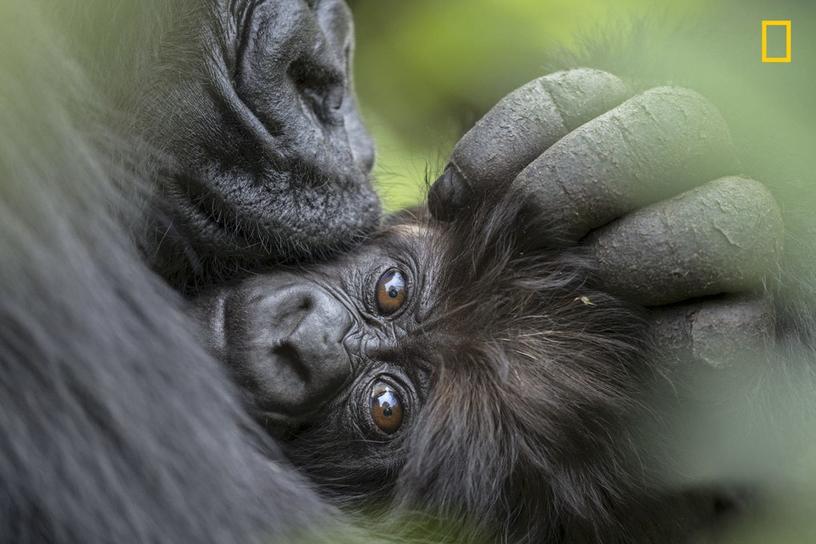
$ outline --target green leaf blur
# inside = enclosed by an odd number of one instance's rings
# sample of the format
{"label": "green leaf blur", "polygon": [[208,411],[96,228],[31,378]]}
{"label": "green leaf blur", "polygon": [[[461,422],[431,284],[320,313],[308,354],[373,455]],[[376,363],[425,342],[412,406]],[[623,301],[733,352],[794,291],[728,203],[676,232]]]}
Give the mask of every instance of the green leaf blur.
{"label": "green leaf blur", "polygon": [[698,0],[660,5],[651,0],[461,0],[357,0],[351,2],[356,24],[357,42],[355,76],[363,113],[376,141],[378,150],[377,179],[387,208],[391,210],[419,201],[423,194],[426,169],[432,174],[440,170],[450,149],[459,136],[503,95],[526,82],[545,73],[549,57],[561,48],[574,46],[577,38],[649,14],[661,19],[688,21],[700,16],[711,3]]}

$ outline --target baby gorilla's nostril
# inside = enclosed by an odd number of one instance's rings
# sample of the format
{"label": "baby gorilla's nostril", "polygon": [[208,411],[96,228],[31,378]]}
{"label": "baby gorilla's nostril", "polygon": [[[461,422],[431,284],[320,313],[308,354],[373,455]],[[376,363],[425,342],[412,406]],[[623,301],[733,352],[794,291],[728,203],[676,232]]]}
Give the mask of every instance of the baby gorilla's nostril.
{"label": "baby gorilla's nostril", "polygon": [[346,381],[351,370],[349,356],[343,344],[343,338],[351,325],[352,319],[345,305],[318,284],[286,274],[275,276],[258,278],[244,288],[229,304],[227,322],[233,324],[226,329],[227,358],[240,383],[250,390],[257,407],[263,412],[302,418],[334,397]]}
{"label": "baby gorilla's nostril", "polygon": [[[311,373],[308,366],[304,364],[296,346],[288,341],[283,341],[272,347],[271,351],[273,356],[272,361],[278,362],[278,373],[283,381],[290,382],[299,382],[307,385],[311,379]],[[290,376],[284,376],[288,373]]]}

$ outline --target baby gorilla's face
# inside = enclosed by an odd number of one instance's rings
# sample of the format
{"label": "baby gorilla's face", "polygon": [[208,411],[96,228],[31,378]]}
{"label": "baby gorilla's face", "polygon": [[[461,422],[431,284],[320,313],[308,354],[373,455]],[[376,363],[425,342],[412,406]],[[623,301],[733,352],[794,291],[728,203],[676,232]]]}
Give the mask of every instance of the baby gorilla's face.
{"label": "baby gorilla's face", "polygon": [[334,438],[346,444],[355,440],[392,441],[409,427],[415,411],[429,392],[431,369],[423,360],[405,361],[401,354],[408,338],[415,334],[432,308],[428,308],[433,279],[425,229],[404,225],[388,229],[353,254],[332,263],[303,270],[281,272],[256,277],[197,300],[197,306],[209,327],[211,347],[226,363],[242,387],[254,415],[273,432],[296,436],[313,426],[342,431]]}
{"label": "baby gorilla's face", "polygon": [[197,300],[198,312],[208,328],[211,348],[228,366],[245,393],[248,406],[259,421],[281,439],[291,459],[325,489],[342,499],[389,507],[399,504],[489,530],[515,531],[514,526],[550,533],[550,514],[606,507],[603,489],[620,487],[630,442],[622,435],[624,414],[631,409],[642,380],[646,352],[645,331],[636,311],[592,287],[591,267],[583,256],[542,246],[533,224],[521,224],[520,213],[505,201],[457,223],[420,223],[410,217],[396,222],[354,253],[329,264],[259,276]]}

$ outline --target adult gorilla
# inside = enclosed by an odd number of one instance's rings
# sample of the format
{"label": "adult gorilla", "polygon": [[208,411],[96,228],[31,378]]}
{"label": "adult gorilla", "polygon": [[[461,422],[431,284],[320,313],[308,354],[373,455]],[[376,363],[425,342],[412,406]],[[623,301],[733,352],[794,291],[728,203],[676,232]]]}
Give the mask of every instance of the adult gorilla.
{"label": "adult gorilla", "polygon": [[[307,258],[346,246],[377,224],[380,207],[368,178],[374,159],[373,145],[363,126],[351,91],[350,70],[353,40],[350,12],[343,2],[294,2],[215,1],[194,3],[177,1],[118,7],[110,43],[100,48],[106,63],[98,75],[107,80],[112,69],[115,82],[125,82],[125,89],[116,89],[130,111],[136,111],[137,129],[150,144],[168,155],[156,175],[160,206],[166,210],[165,220],[153,226],[158,259],[153,267],[177,285],[221,272],[222,266]],[[138,33],[152,28],[153,36],[139,37],[139,43],[162,44],[154,49],[136,48],[139,70],[133,73],[129,62],[121,69],[121,35],[122,25]],[[110,8],[93,11],[97,21],[109,26]]]}
{"label": "adult gorilla", "polygon": [[[177,292],[191,293],[208,283],[230,279],[262,265],[315,258],[348,245],[378,224],[378,203],[367,180],[373,153],[356,111],[349,77],[352,37],[349,10],[340,1],[115,1],[49,2],[0,2],[0,256],[0,438],[0,540],[11,542],[244,542],[336,528],[341,519],[286,462],[277,447],[246,417],[221,369],[202,347]],[[503,138],[472,152],[522,165],[560,136],[620,101],[620,89],[599,83],[616,81],[605,74],[577,72],[547,81],[554,101],[524,101],[525,113],[510,109],[504,125],[528,134],[524,118],[537,119],[550,128],[549,109],[557,104],[564,122],[534,145],[506,148]],[[612,134],[603,123],[587,123],[582,137],[561,139],[563,152],[579,154],[585,140],[616,150],[625,135],[632,155],[670,161],[672,173],[697,160],[700,147],[667,146],[684,128],[660,122],[660,115],[646,115],[629,131]],[[718,116],[696,96],[683,92],[662,92],[660,106],[692,116],[714,143],[723,135]],[[638,161],[618,163],[618,177],[653,182]],[[672,300],[708,292],[708,277],[681,284]],[[639,201],[592,217],[589,228],[638,207]],[[600,183],[580,195],[598,203],[615,192]],[[624,127],[631,111],[621,106],[614,111]],[[629,236],[630,247],[652,247],[637,236]],[[580,216],[577,199],[564,209]],[[725,283],[722,288],[743,288],[744,282]],[[656,140],[652,123],[665,131]],[[572,168],[566,159],[552,168]]]}

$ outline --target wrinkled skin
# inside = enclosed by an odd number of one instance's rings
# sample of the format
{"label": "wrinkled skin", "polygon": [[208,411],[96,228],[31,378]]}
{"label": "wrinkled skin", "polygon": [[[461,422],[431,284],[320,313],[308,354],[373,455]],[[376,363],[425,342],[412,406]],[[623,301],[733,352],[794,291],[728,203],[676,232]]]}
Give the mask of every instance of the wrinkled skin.
{"label": "wrinkled skin", "polygon": [[[352,253],[325,265],[250,278],[235,286],[224,287],[195,300],[196,316],[205,326],[207,343],[213,353],[225,362],[245,391],[251,411],[275,433],[282,427],[296,427],[310,420],[313,414],[353,381],[352,387],[365,386],[366,365],[371,365],[377,354],[396,348],[400,339],[417,326],[414,314],[427,314],[429,310],[415,307],[422,292],[432,297],[434,270],[428,233],[392,229]],[[383,316],[376,305],[374,286],[381,275],[392,267],[411,272],[412,312],[401,311],[398,319]],[[408,383],[428,381],[414,375]],[[436,301],[425,302],[436,306]]]}
{"label": "wrinkled skin", "polygon": [[[738,169],[726,123],[715,107],[694,91],[675,87],[656,87],[633,95],[624,82],[610,73],[587,69],[574,69],[546,75],[523,86],[503,98],[456,145],[443,175],[434,183],[429,196],[430,210],[441,219],[464,213],[486,195],[513,191],[527,201],[531,217],[548,217],[556,226],[548,236],[563,246],[584,244],[598,260],[599,272],[608,289],[632,301],[654,308],[655,334],[669,360],[697,360],[715,366],[727,365],[732,344],[746,343],[761,347],[776,327],[764,289],[782,255],[783,228],[779,209],[770,193],[754,180],[731,177]],[[722,328],[717,335],[696,324],[698,313],[704,322],[713,318]],[[712,296],[716,298],[684,303],[689,300]]]}
{"label": "wrinkled skin", "polygon": [[374,161],[374,148],[358,114],[350,74],[354,42],[350,11],[342,1],[324,0],[310,4],[300,1],[270,2],[212,2],[181,13],[172,8],[162,39],[166,42],[153,61],[162,70],[146,70],[148,93],[136,97],[133,104],[146,140],[159,147],[169,161],[159,172],[159,202],[169,215],[154,226],[159,244],[159,269],[164,275],[183,274],[185,265],[196,275],[206,275],[226,264],[249,264],[302,260],[331,253],[352,243],[378,224],[380,204],[368,178]]}

